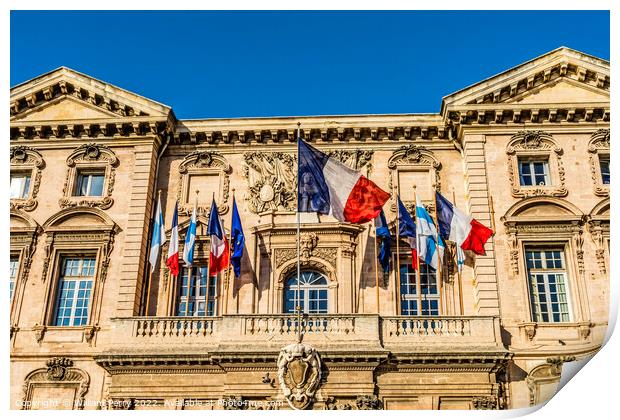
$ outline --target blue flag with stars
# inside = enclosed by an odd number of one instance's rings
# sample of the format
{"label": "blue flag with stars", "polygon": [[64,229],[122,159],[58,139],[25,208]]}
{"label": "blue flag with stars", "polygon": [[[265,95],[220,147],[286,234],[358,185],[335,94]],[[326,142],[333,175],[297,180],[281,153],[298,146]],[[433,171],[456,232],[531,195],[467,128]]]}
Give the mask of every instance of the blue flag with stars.
{"label": "blue flag with stars", "polygon": [[236,277],[239,277],[241,272],[241,261],[244,247],[245,239],[240,218],[237,207],[235,198],[233,198],[232,224],[231,229],[231,239],[232,247],[231,262]]}

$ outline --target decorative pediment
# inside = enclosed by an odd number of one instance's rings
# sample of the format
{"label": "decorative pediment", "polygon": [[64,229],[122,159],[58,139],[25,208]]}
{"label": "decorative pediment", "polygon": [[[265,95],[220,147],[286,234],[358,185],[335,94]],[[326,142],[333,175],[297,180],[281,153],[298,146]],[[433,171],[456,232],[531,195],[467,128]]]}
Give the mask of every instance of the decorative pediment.
{"label": "decorative pediment", "polygon": [[185,156],[178,169],[179,174],[177,194],[180,215],[190,215],[196,202],[195,192],[198,191],[198,198],[197,215],[207,215],[210,210],[212,198],[214,196],[220,215],[228,213],[229,207],[228,203],[230,191],[229,191],[231,167],[223,155],[215,152],[203,151],[195,151]]}
{"label": "decorative pediment", "polygon": [[609,102],[610,70],[608,62],[565,47],[561,47],[555,50],[445,97],[442,108],[454,106],[502,103],[544,103],[605,102]]}
{"label": "decorative pediment", "polygon": [[70,119],[112,117],[120,118],[138,116],[167,116],[171,111],[169,107],[65,67],[58,69],[16,86],[11,89],[11,104],[10,108],[11,120],[65,120]]}

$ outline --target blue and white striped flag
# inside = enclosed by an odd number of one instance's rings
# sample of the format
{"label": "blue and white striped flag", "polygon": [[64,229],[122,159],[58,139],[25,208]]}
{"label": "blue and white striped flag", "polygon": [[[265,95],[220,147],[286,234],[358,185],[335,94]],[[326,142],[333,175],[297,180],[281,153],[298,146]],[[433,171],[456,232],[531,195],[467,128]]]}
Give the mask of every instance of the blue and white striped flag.
{"label": "blue and white striped flag", "polygon": [[[437,234],[437,230],[431,217],[422,204],[416,195],[416,227],[418,242],[418,257],[428,265],[437,270],[439,262],[443,260],[443,256],[445,245],[442,240]],[[439,240],[439,245],[437,242],[437,237]]]}
{"label": "blue and white striped flag", "polygon": [[149,262],[151,267],[151,274],[154,269],[158,259],[161,246],[165,243],[166,239],[164,223],[163,219],[163,215],[161,207],[160,197],[158,196],[157,208],[154,216],[153,223],[153,230],[151,243],[150,248]]}
{"label": "blue and white striped flag", "polygon": [[190,223],[186,233],[183,252],[183,259],[185,263],[189,266],[191,266],[193,262],[194,249],[196,234],[197,223],[196,216],[196,207],[194,207],[190,221]]}

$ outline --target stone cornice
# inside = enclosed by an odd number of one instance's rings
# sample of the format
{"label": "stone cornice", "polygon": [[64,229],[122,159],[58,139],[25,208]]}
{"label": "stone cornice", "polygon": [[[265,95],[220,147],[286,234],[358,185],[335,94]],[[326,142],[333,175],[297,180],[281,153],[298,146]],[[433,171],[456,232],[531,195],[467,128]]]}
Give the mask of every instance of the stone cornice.
{"label": "stone cornice", "polygon": [[10,139],[19,141],[28,140],[52,140],[61,139],[65,140],[76,139],[101,139],[108,138],[113,139],[125,137],[138,138],[148,136],[161,136],[173,130],[173,121],[169,118],[140,117],[132,118],[126,118],[78,120],[35,122],[12,122],[10,128]]}
{"label": "stone cornice", "polygon": [[175,143],[243,143],[293,143],[297,137],[297,122],[301,123],[301,136],[308,141],[325,142],[356,142],[428,139],[446,139],[450,137],[449,128],[439,114],[409,114],[403,115],[326,116],[314,117],[288,117],[199,120],[180,121],[175,132]]}

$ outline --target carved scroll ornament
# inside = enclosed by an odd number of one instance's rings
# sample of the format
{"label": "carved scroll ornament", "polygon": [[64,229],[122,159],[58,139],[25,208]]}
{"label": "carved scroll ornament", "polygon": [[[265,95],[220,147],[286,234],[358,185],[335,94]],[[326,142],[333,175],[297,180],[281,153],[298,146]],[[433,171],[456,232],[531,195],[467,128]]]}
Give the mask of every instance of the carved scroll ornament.
{"label": "carved scroll ornament", "polygon": [[[513,197],[520,198],[539,196],[565,197],[569,192],[565,186],[565,172],[562,160],[563,149],[556,144],[551,135],[543,131],[520,131],[511,138],[506,150],[508,157],[507,167],[509,180]],[[551,185],[529,186],[521,186],[519,172],[519,157],[540,157],[547,158],[549,162],[549,166],[550,176],[553,180]]]}
{"label": "carved scroll ornament", "polygon": [[609,155],[610,151],[610,129],[600,129],[593,134],[590,140],[588,147],[590,167],[591,176],[594,184],[594,192],[597,196],[608,197],[609,195],[609,184],[603,184],[600,163],[600,154],[605,154]]}
{"label": "carved scroll ornament", "polygon": [[[63,188],[63,196],[59,201],[60,208],[81,207],[96,207],[102,209],[108,209],[113,205],[114,201],[112,195],[115,183],[116,168],[119,164],[119,160],[113,151],[106,146],[93,143],[82,145],[75,149],[67,159],[68,170]],[[104,184],[102,196],[74,196],[79,171],[84,169],[104,169]]]}

